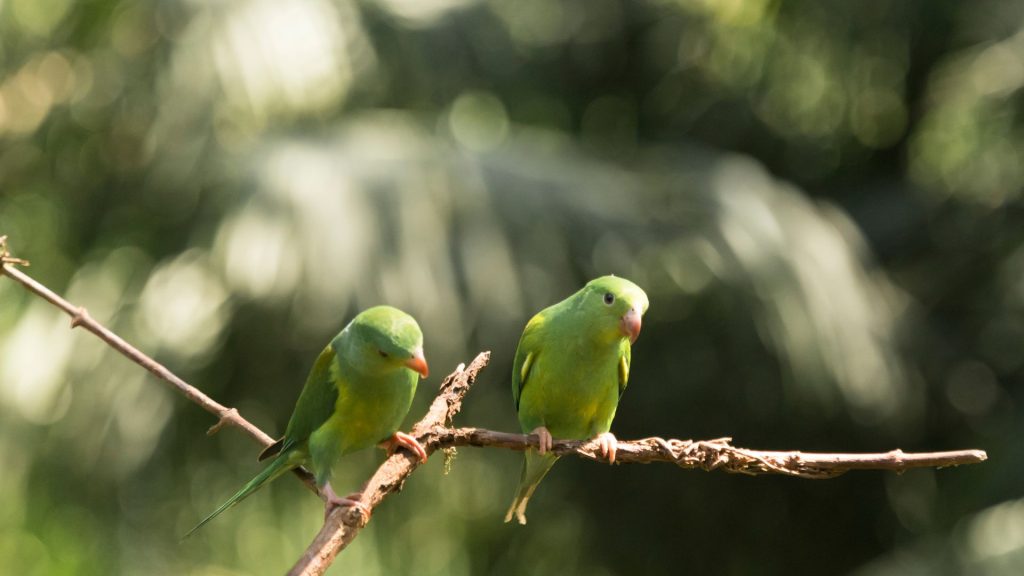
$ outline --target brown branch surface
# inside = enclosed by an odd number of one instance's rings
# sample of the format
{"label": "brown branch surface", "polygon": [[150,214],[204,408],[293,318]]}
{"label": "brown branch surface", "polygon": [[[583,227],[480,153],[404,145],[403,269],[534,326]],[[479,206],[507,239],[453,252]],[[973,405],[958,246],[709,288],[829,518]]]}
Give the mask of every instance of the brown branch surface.
{"label": "brown branch surface", "polygon": [[[703,441],[653,438],[631,441],[619,441],[617,445],[616,464],[661,462],[672,463],[687,469],[716,470],[751,475],[778,474],[811,479],[832,478],[851,470],[887,470],[901,472],[912,468],[929,467],[949,467],[984,462],[988,456],[983,450],[966,450],[919,453],[906,453],[898,449],[882,453],[816,453],[796,451],[765,451],[734,447],[730,437]],[[537,447],[538,440],[535,435],[512,434],[476,428],[434,429],[428,441],[440,448],[462,446],[494,447],[521,450]],[[560,455],[572,454],[599,462],[608,463],[601,455],[596,441],[572,441],[556,440],[553,445],[553,452]]]}
{"label": "brown branch surface", "polygon": [[[481,370],[487,365],[491,352],[482,352],[467,366],[461,365],[442,381],[439,394],[433,401],[425,416],[413,426],[411,433],[423,444],[428,456],[441,447],[436,441],[431,441],[435,430],[443,429],[460,410],[463,398]],[[318,534],[288,574],[308,576],[323,574],[340,551],[349,545],[364,526],[361,514],[354,508],[335,508],[328,516]],[[390,494],[400,491],[405,481],[422,463],[408,451],[399,451],[387,458],[376,471],[363,490],[362,501],[371,511]]]}

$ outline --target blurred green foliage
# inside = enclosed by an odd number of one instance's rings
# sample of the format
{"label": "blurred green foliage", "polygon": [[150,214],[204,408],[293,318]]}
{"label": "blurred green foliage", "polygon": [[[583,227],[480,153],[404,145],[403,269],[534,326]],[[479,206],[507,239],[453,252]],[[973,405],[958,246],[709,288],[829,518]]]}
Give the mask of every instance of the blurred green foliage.
{"label": "blurred green foliage", "polygon": [[[494,350],[493,361],[468,398],[459,423],[516,431],[508,378],[516,341],[528,317],[598,274],[620,273],[645,287],[652,302],[614,431],[620,436],[733,437],[739,446],[839,451],[987,449],[992,460],[981,466],[898,475],[864,472],[822,482],[684,472],[665,466],[602,467],[575,460],[559,465],[537,494],[525,529],[500,523],[518,475],[518,454],[462,448],[448,476],[436,458],[384,506],[331,572],[369,574],[909,574],[1018,574],[1024,571],[1024,397],[1024,3],[779,1],[243,0],[218,1],[4,0],[0,3],[0,228],[36,276],[199,387],[272,433],[280,433],[317,350],[360,308],[387,301],[420,318],[434,374],[444,374],[482,349]],[[236,431],[205,437],[210,418],[9,281],[0,281],[0,552],[5,574],[238,574],[283,572],[319,528],[322,506],[296,482],[282,480],[181,544],[180,534],[256,472],[255,446]],[[338,489],[357,488],[381,455],[353,456]],[[421,415],[439,379],[424,382],[409,423]]]}

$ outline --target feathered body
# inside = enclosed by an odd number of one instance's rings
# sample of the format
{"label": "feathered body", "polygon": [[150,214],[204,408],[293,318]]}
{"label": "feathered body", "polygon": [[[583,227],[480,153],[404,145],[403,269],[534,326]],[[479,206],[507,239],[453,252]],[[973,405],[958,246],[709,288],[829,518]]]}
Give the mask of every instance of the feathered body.
{"label": "feathered body", "polygon": [[189,535],[278,476],[298,466],[306,466],[314,473],[318,487],[328,489],[333,468],[341,456],[387,441],[396,434],[411,405],[420,375],[427,376],[427,367],[422,350],[422,332],[413,317],[393,307],[377,306],[360,313],[320,353],[307,378],[283,437],[260,454],[259,460],[274,457],[268,466],[223,504],[190,531]]}
{"label": "feathered body", "polygon": [[[608,433],[621,396],[628,382],[632,341],[639,335],[641,317],[648,307],[647,294],[630,281],[612,276],[605,276],[592,281],[570,297],[539,312],[528,323],[522,335],[515,358],[512,379],[513,396],[522,428],[527,433],[536,432],[549,437],[578,440],[599,437]],[[528,450],[526,454],[522,477],[514,500],[506,516],[506,522],[514,518],[525,524],[525,507],[537,485],[558,459],[546,451]]]}

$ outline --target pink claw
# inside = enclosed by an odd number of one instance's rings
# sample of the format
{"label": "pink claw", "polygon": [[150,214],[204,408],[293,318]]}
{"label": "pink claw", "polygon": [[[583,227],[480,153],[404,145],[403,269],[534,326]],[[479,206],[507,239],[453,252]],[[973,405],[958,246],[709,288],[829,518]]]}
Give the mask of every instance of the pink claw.
{"label": "pink claw", "polygon": [[398,448],[403,447],[415,454],[421,462],[427,462],[428,456],[423,446],[411,435],[398,431],[393,434],[389,439],[381,443],[379,446],[386,449],[389,456],[393,454]]}
{"label": "pink claw", "polygon": [[325,501],[325,520],[335,507],[350,507],[355,508],[359,511],[363,525],[367,524],[372,514],[371,509],[361,501],[364,494],[358,492],[349,494],[344,497],[339,497],[329,483],[320,491]]}
{"label": "pink claw", "polygon": [[542,426],[533,430],[531,433],[538,436],[538,451],[541,456],[552,449],[553,440],[552,436],[546,427]]}
{"label": "pink claw", "polygon": [[607,432],[599,435],[596,438],[599,444],[600,450],[602,457],[607,458],[610,464],[614,464],[617,450],[617,439],[612,433]]}

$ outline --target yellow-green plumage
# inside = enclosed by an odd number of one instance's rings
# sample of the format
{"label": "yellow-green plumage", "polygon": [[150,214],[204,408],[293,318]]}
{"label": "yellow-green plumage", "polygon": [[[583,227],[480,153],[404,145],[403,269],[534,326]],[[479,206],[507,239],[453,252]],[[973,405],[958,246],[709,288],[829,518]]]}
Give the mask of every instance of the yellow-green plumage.
{"label": "yellow-green plumage", "polygon": [[[592,281],[572,296],[541,311],[528,322],[519,343],[513,369],[513,395],[522,429],[527,433],[544,426],[554,439],[589,439],[609,431],[621,395],[627,385],[631,355],[631,341],[639,332],[640,318],[649,305],[646,293],[630,281],[612,276],[605,276]],[[556,456],[531,449],[526,452],[522,476],[515,497],[505,517],[506,523],[514,517],[524,525],[526,506],[536,487],[557,460]]]}
{"label": "yellow-green plumage", "polygon": [[338,459],[346,454],[378,444],[396,432],[410,407],[420,373],[426,375],[426,364],[422,354],[423,334],[413,318],[400,310],[386,306],[377,306],[360,313],[338,334],[320,354],[310,372],[287,427],[284,437],[261,453],[260,460],[273,456],[271,463],[223,504],[188,532],[186,537],[281,474],[299,466],[306,466],[314,473],[319,488],[328,485],[333,467]]}

